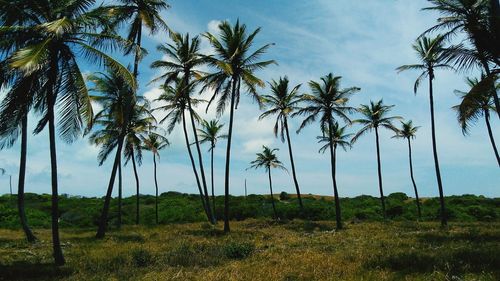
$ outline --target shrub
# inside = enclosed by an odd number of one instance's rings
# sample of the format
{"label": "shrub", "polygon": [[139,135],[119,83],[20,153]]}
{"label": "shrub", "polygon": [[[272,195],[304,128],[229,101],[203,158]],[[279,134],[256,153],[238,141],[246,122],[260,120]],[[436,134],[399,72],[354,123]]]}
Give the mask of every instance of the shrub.
{"label": "shrub", "polygon": [[247,242],[228,242],[230,243],[224,245],[223,250],[224,248],[224,253],[227,258],[234,259],[242,259],[247,257],[251,255],[253,252],[255,248],[254,244]]}
{"label": "shrub", "polygon": [[148,250],[141,248],[137,249],[133,249],[131,254],[133,263],[136,267],[145,267],[151,264],[152,260],[153,260],[152,255]]}
{"label": "shrub", "polygon": [[288,200],[291,198],[289,194],[283,191],[282,191],[279,196],[279,198],[281,201]]}

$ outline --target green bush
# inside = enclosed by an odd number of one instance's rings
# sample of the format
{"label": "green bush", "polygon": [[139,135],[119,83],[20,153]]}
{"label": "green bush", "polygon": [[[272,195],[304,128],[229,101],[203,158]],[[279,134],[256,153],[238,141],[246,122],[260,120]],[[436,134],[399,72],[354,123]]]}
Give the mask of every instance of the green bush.
{"label": "green bush", "polygon": [[242,259],[247,257],[251,255],[253,252],[255,248],[254,244],[247,242],[230,242],[226,244],[223,246],[225,256],[230,259]]}
{"label": "green bush", "polygon": [[152,254],[147,250],[142,248],[138,248],[140,249],[136,249],[132,250],[131,254],[133,263],[137,267],[145,267],[149,265],[151,265],[153,258]]}

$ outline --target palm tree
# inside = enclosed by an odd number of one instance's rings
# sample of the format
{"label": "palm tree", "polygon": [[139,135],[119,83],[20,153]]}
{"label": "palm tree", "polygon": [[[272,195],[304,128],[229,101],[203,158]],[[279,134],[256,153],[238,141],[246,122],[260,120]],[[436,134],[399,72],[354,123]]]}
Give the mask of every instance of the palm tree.
{"label": "palm tree", "polygon": [[26,75],[30,75],[37,71],[43,70],[40,79],[45,79],[43,91],[43,116],[36,129],[36,133],[41,132],[48,124],[49,130],[52,188],[52,235],[54,258],[56,265],[61,265],[65,262],[60,244],[58,222],[58,191],[55,128],[55,109],[56,103],[59,116],[58,120],[59,134],[65,141],[70,142],[76,139],[80,134],[84,127],[89,125],[93,115],[86,86],[76,58],[78,54],[99,65],[104,62],[126,78],[129,82],[135,86],[133,78],[126,68],[100,50],[96,46],[103,48],[129,46],[129,44],[116,35],[103,32],[95,33],[101,23],[89,10],[93,5],[94,1],[83,1],[77,2],[43,0],[23,3],[22,9],[29,12],[33,20],[26,26],[13,26],[3,27],[0,31],[0,38],[26,38],[27,43],[12,53],[7,59],[9,67]]}
{"label": "palm tree", "polygon": [[239,19],[233,27],[227,20],[219,24],[218,28],[220,33],[219,38],[208,32],[204,34],[211,44],[215,51],[215,57],[211,57],[209,65],[216,69],[216,72],[205,77],[206,85],[214,90],[214,94],[208,104],[207,109],[216,98],[219,97],[217,108],[218,116],[222,115],[227,104],[230,104],[228,139],[226,151],[224,201],[224,233],[230,232],[229,219],[229,183],[231,151],[234,111],[237,107],[240,99],[240,92],[243,84],[247,93],[260,105],[260,101],[257,91],[257,87],[264,87],[265,83],[254,74],[255,71],[262,69],[275,62],[273,60],[263,61],[258,61],[272,44],[267,44],[252,52],[251,51],[256,36],[260,31],[259,27],[248,35],[245,24],[240,24]]}
{"label": "palm tree", "polygon": [[382,99],[377,102],[370,101],[370,105],[361,105],[357,111],[363,115],[364,119],[358,119],[353,121],[353,123],[358,123],[364,126],[355,134],[355,135],[352,139],[352,143],[356,142],[362,135],[375,129],[377,157],[378,175],[379,189],[382,209],[384,219],[386,219],[386,211],[385,200],[383,192],[383,188],[381,168],[380,148],[379,141],[379,126],[390,130],[394,132],[398,131],[396,127],[392,123],[393,120],[402,118],[398,116],[387,116],[387,115],[394,105],[384,105]]}
{"label": "palm tree", "polygon": [[[183,93],[185,87],[181,79],[175,79],[175,85],[163,85],[162,88],[163,92],[156,101],[164,104],[153,110],[160,110],[166,112],[166,114],[164,118],[160,120],[160,124],[167,122],[167,132],[171,133],[177,124],[182,122],[184,137],[190,160],[200,196],[201,203],[208,220],[212,221],[213,218],[208,210],[209,206],[206,203],[204,194],[200,182],[200,180],[192,152],[187,130],[186,121],[186,116],[185,112],[188,107],[187,102],[187,98]],[[200,104],[202,100],[190,98],[193,106]],[[193,110],[192,115],[197,120],[200,118]]]}
{"label": "palm tree", "polygon": [[447,56],[444,51],[444,45],[443,36],[438,36],[434,38],[423,37],[417,40],[413,47],[421,62],[421,64],[404,65],[397,68],[398,72],[409,70],[417,70],[422,71],[414,85],[414,93],[416,94],[418,88],[422,80],[426,78],[429,78],[429,98],[430,102],[431,124],[433,154],[435,166],[435,170],[438,186],[440,198],[441,224],[446,227],[447,223],[447,219],[445,209],[444,195],[438,158],[437,151],[435,127],[434,106],[433,85],[433,81],[435,77],[435,70],[440,69],[447,69],[451,68],[449,65],[443,62]]}
{"label": "palm tree", "polygon": [[[493,110],[494,106],[491,96],[496,95],[489,89],[500,89],[500,84],[496,84],[496,86],[488,86],[482,89],[482,91],[474,91],[464,92],[455,90],[455,93],[460,95],[461,103],[453,107],[457,113],[458,120],[464,134],[468,134],[470,125],[475,122],[479,118],[484,116],[490,140],[492,146],[499,166],[500,166],[500,157],[495,142],[490,122],[490,110]],[[478,87],[479,81],[477,78],[467,78],[467,84],[472,88]]]}
{"label": "palm tree", "polygon": [[155,191],[156,189],[155,198],[155,221],[157,225],[159,221],[158,216],[158,189],[156,161],[156,157],[160,158],[159,151],[165,148],[170,145],[168,139],[162,135],[154,131],[150,131],[145,137],[142,137],[143,149],[150,151],[153,155],[154,173]]}
{"label": "palm tree", "polygon": [[405,122],[401,121],[401,127],[392,138],[399,138],[406,139],[408,144],[409,160],[410,174],[412,182],[414,189],[417,208],[418,213],[418,217],[421,218],[421,208],[419,199],[418,192],[413,173],[412,155],[411,144],[411,139],[415,139],[417,130],[421,127],[417,126],[413,126],[412,120]]}
{"label": "palm tree", "polygon": [[163,80],[166,86],[172,81],[176,79],[181,79],[182,83],[185,87],[181,94],[186,97],[188,111],[194,136],[195,143],[203,188],[204,193],[205,203],[208,208],[207,212],[211,218],[210,221],[215,224],[215,219],[211,209],[202,156],[195,123],[194,110],[191,100],[191,91],[200,80],[192,78],[199,78],[203,75],[197,68],[207,63],[207,59],[199,53],[200,39],[196,36],[190,40],[189,33],[184,36],[177,33],[171,32],[170,36],[175,44],[170,44],[160,45],[157,49],[168,57],[168,60],[159,60],[152,63],[151,68],[160,68],[166,72],[152,81]]}
{"label": "palm tree", "polygon": [[284,79],[280,77],[278,81],[273,80],[269,85],[271,89],[271,95],[262,95],[262,102],[266,108],[266,111],[260,115],[259,120],[273,115],[277,115],[274,131],[275,137],[278,137],[278,133],[280,133],[281,141],[284,142],[286,138],[291,165],[293,178],[300,207],[303,208],[303,204],[296,174],[288,125],[288,117],[295,111],[299,109],[298,105],[301,101],[301,96],[298,91],[301,85],[297,85],[289,91],[288,85],[289,81],[285,75]]}
{"label": "palm tree", "polygon": [[219,139],[223,138],[227,138],[227,135],[221,135],[221,131],[224,124],[218,124],[219,121],[214,119],[210,121],[202,120],[201,123],[201,129],[198,129],[199,140],[200,144],[206,143],[210,144],[209,152],[211,153],[211,182],[212,200],[213,214],[215,218],[215,212],[216,206],[215,208],[214,175],[214,153],[215,147]]}
{"label": "palm tree", "polygon": [[[357,87],[353,87],[342,89],[340,88],[341,76],[335,76],[331,73],[321,78],[321,82],[311,81],[308,83],[312,93],[301,96],[303,101],[307,104],[292,116],[305,114],[305,118],[296,133],[298,133],[306,126],[320,118],[320,127],[322,132],[326,131],[333,132],[333,127],[335,120],[335,115],[349,124],[352,123],[347,115],[355,109],[347,105],[350,96],[361,89]],[[332,177],[335,202],[336,221],[337,229],[342,229],[341,212],[340,202],[335,175],[335,167],[333,146],[330,146],[331,173]],[[327,135],[331,138],[331,134]],[[332,140],[329,141],[333,144]]]}
{"label": "palm tree", "polygon": [[266,146],[263,146],[263,151],[256,154],[257,156],[256,160],[252,161],[250,168],[258,169],[263,167],[268,174],[269,183],[271,199],[275,220],[279,220],[279,219],[275,205],[272,186],[271,168],[278,168],[287,171],[283,165],[281,161],[280,162],[274,152],[279,150],[277,149],[271,149]]}

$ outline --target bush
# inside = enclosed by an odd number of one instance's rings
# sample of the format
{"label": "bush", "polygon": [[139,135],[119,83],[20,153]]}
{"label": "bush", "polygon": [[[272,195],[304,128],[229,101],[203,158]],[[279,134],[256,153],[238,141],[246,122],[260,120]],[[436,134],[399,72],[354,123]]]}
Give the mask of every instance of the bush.
{"label": "bush", "polygon": [[145,267],[151,264],[153,259],[151,254],[148,250],[141,248],[137,249],[134,249],[131,254],[133,263],[136,267]]}
{"label": "bush", "polygon": [[224,245],[223,250],[224,248],[224,253],[227,258],[234,259],[242,259],[247,257],[251,255],[256,247],[251,243],[247,242],[228,242],[230,243]]}
{"label": "bush", "polygon": [[288,200],[291,198],[289,194],[283,191],[283,192],[280,193],[279,198],[281,201]]}

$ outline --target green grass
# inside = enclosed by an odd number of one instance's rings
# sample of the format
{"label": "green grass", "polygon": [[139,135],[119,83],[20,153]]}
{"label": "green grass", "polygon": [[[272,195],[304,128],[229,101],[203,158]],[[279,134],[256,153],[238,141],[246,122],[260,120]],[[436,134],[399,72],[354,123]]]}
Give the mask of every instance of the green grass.
{"label": "green grass", "polygon": [[246,221],[232,222],[232,234],[222,235],[221,224],[214,227],[204,223],[173,224],[153,227],[139,226],[128,226],[109,232],[104,240],[94,240],[94,230],[64,228],[61,234],[67,264],[60,268],[52,266],[50,232],[46,229],[34,229],[41,241],[32,245],[25,242],[21,230],[0,229],[0,280],[500,280],[500,223],[453,223],[446,229],[440,229],[438,222],[378,222],[346,223],[346,230],[335,232],[333,222],[296,220],[280,222],[262,219],[251,219]]}

